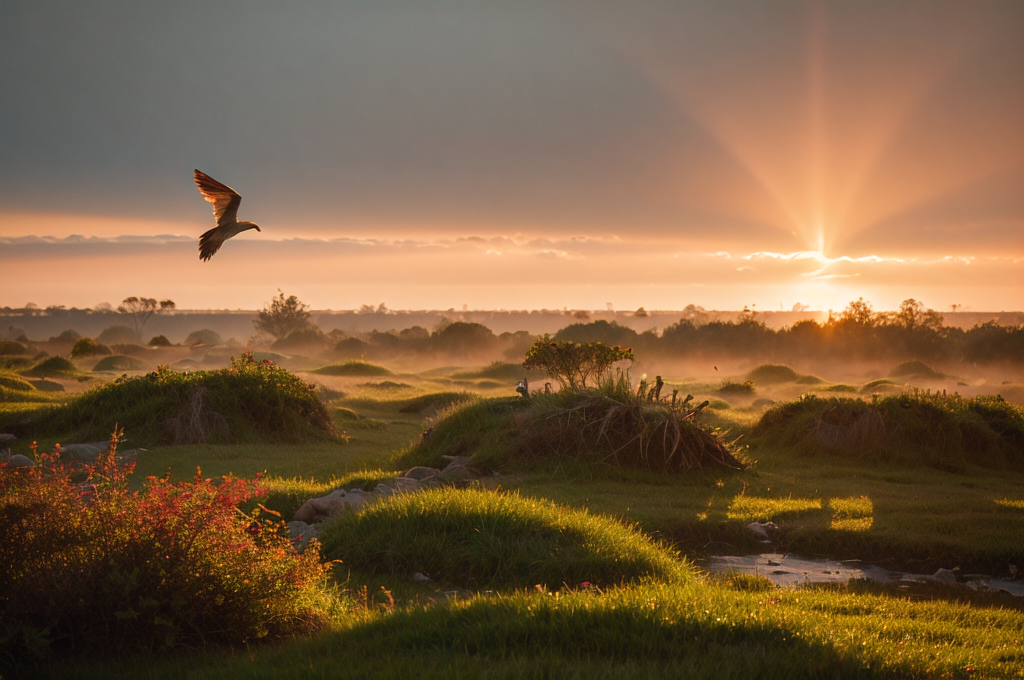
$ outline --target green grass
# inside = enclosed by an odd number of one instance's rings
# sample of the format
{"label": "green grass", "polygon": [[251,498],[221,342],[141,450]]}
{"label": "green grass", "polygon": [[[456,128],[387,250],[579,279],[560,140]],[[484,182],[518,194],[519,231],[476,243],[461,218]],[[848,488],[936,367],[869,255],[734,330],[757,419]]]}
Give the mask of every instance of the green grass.
{"label": "green grass", "polygon": [[1024,408],[1015,406],[998,397],[963,398],[956,395],[936,394],[918,392],[886,397],[867,402],[855,399],[825,398],[807,395],[796,401],[778,405],[766,412],[752,433],[755,439],[776,446],[791,447],[807,455],[830,455],[914,464],[959,471],[970,464],[1024,470]]}
{"label": "green grass", "polygon": [[330,439],[342,440],[327,410],[315,395],[315,388],[282,369],[242,358],[229,369],[193,372],[187,375],[166,369],[134,378],[122,378],[91,390],[64,405],[35,413],[26,424],[0,414],[0,426],[15,425],[23,432],[37,438],[60,437],[68,441],[95,441],[107,438],[116,425],[124,429],[136,445],[212,442],[293,442]]}
{"label": "green grass", "polygon": [[[558,574],[538,578],[554,544],[580,536],[552,531],[576,515],[626,534],[662,555],[670,555],[630,526],[691,556],[765,550],[742,529],[750,521],[774,520],[780,527],[779,551],[853,560],[927,574],[940,567],[1005,576],[1009,564],[1024,565],[1024,474],[1011,468],[984,469],[972,458],[953,471],[882,457],[810,456],[794,447],[757,438],[751,441],[752,468],[733,472],[702,469],[683,476],[591,465],[520,466],[482,483],[515,494],[436,492],[431,506],[414,509],[413,496],[378,508],[379,515],[347,517],[350,547],[336,571],[352,598],[365,604],[328,633],[267,648],[72,663],[60,658],[30,675],[67,678],[546,677],[610,678],[709,677],[1020,677],[1024,672],[1024,615],[983,603],[960,604],[956,592],[931,594],[932,602],[911,601],[894,588],[884,594],[859,594],[860,587],[782,592],[751,578],[701,579],[685,561],[674,562],[683,573],[621,587],[559,591]],[[441,454],[500,451],[524,424],[525,400],[465,398],[465,406],[442,397],[392,399],[367,387],[369,394],[332,400],[331,419],[352,436],[346,445],[330,442],[160,446],[139,454],[139,477],[171,470],[173,479],[190,479],[201,464],[204,476],[267,474],[264,504],[288,517],[304,500],[339,487],[370,488],[415,463],[441,464]],[[725,408],[708,415],[709,421],[747,439],[759,415],[751,410]],[[1013,442],[1016,412],[995,401],[982,419]],[[514,562],[534,541],[548,553],[504,571],[487,569],[488,559]],[[534,504],[542,510],[537,534],[508,526],[532,514]],[[503,591],[493,595],[460,594],[450,602],[442,589],[468,587]],[[31,404],[0,403],[0,431],[7,414],[24,414]],[[416,570],[436,579],[425,585],[409,581]],[[422,419],[440,405],[449,409],[426,423]],[[591,578],[574,576],[561,579],[575,586]],[[463,498],[486,498],[481,511]],[[907,416],[919,406],[894,402]],[[415,443],[426,426],[434,426],[422,443]],[[510,510],[492,499],[515,499]],[[533,590],[538,582],[557,592]],[[24,438],[11,449],[22,453]]]}
{"label": "green grass", "polygon": [[359,513],[338,516],[320,530],[325,557],[342,560],[345,567],[359,573],[410,579],[414,572],[422,572],[444,585],[467,588],[529,588],[541,583],[554,588],[586,582],[604,586],[652,577],[673,582],[686,576],[688,568],[671,553],[653,543],[632,528],[582,511],[566,511],[549,502],[503,493],[442,488],[411,495],[393,496]]}
{"label": "green grass", "polygon": [[315,369],[309,372],[319,375],[330,376],[381,376],[392,375],[391,371],[381,366],[366,362],[360,361],[351,361],[341,364],[334,364]]}
{"label": "green grass", "polygon": [[473,465],[485,470],[524,470],[556,467],[565,464],[595,465],[680,472],[704,465],[742,466],[716,432],[690,417],[693,405],[688,402],[649,399],[634,393],[626,380],[604,382],[600,387],[583,390],[567,390],[549,395],[535,394],[529,399],[514,397],[485,399],[450,409],[437,419],[432,429],[405,459],[410,464],[439,465],[443,454],[471,456]]}
{"label": "green grass", "polygon": [[502,383],[514,383],[526,377],[533,381],[544,378],[544,373],[525,369],[521,364],[517,364],[497,361],[479,370],[465,371],[460,371],[452,374],[450,378],[462,380],[487,379],[502,381]]}
{"label": "green grass", "polygon": [[1018,612],[823,590],[779,592],[691,580],[675,584],[652,583],[601,591],[585,590],[555,593],[531,591],[489,597],[481,596],[389,611],[379,605],[328,633],[266,649],[228,654],[186,655],[160,659],[124,659],[103,664],[70,666],[56,662],[37,671],[41,677],[84,678],[128,677],[205,679],[262,678],[590,678],[919,678],[1018,677],[1024,669],[1024,618]]}

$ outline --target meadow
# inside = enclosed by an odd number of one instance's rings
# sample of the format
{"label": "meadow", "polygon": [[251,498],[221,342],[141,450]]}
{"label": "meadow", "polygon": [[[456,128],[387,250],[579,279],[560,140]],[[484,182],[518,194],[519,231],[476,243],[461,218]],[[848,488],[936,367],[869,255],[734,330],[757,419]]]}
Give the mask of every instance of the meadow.
{"label": "meadow", "polygon": [[[11,619],[12,593],[5,594],[5,677],[257,678],[262,677],[1024,677],[1024,600],[966,584],[971,573],[1013,579],[1024,562],[1024,410],[997,396],[1000,384],[923,365],[852,366],[824,377],[780,363],[706,369],[654,377],[650,361],[576,400],[551,378],[509,362],[451,363],[418,370],[408,362],[253,353],[246,362],[230,362],[231,348],[172,346],[145,350],[142,368],[93,366],[112,355],[9,361],[1,377],[0,430],[18,435],[10,453],[38,457],[57,445],[100,440],[107,429],[126,428],[121,450],[138,447],[134,473],[121,479],[121,503],[187,488],[194,498],[218,493],[220,477],[261,484],[260,497],[234,496],[249,528],[264,527],[250,549],[288,551],[274,529],[308,499],[341,487],[371,489],[415,466],[441,466],[441,455],[458,454],[481,474],[464,488],[444,487],[393,497],[324,522],[320,530],[322,566],[311,565],[309,549],[293,596],[265,600],[276,624],[245,623],[256,632],[236,641],[208,633],[185,636],[217,613],[193,613],[175,641],[155,636],[132,647],[131,636],[147,617],[145,592],[131,595],[144,604],[114,611],[103,635],[85,626],[62,640],[39,628],[35,647]],[[708,573],[701,566],[708,556],[768,552],[851,560],[919,574],[951,569],[961,583],[856,583],[785,590],[758,576]],[[692,431],[724,445],[739,469],[667,441]],[[770,521],[778,528],[768,548],[746,526]],[[249,592],[225,575],[216,592]],[[657,436],[615,438],[616,427],[627,433],[650,428]],[[524,378],[536,393],[527,400],[514,390]],[[260,599],[281,588],[267,580]],[[206,580],[194,592],[215,592]],[[262,394],[250,403],[237,395]]]}

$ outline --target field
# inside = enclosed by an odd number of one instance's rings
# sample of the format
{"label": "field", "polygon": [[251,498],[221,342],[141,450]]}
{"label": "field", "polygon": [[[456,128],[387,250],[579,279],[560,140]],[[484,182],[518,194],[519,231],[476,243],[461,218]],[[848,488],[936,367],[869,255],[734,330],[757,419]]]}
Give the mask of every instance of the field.
{"label": "field", "polygon": [[[708,401],[701,426],[720,432],[746,466],[741,471],[707,465],[674,474],[591,461],[584,456],[525,461],[472,429],[518,424],[514,388],[522,370],[499,366],[447,366],[420,372],[350,362],[322,368],[295,365],[298,376],[313,383],[336,434],[268,442],[242,432],[240,442],[171,444],[128,429],[123,447],[143,443],[131,483],[137,489],[147,476],[167,476],[170,482],[229,475],[248,480],[261,475],[269,491],[261,506],[287,519],[306,500],[342,486],[372,488],[434,458],[430,438],[464,436],[468,442],[460,451],[485,472],[467,488],[397,497],[324,526],[321,537],[339,602],[329,624],[312,634],[251,647],[176,649],[153,655],[91,653],[41,657],[14,670],[35,677],[267,678],[288,677],[1021,677],[1024,673],[1024,599],[963,585],[856,582],[841,586],[783,590],[756,576],[706,573],[701,566],[710,555],[776,552],[848,560],[924,575],[940,569],[1011,579],[1024,564],[1024,455],[1010,435],[1009,454],[982,458],[968,445],[962,458],[934,460],[912,448],[893,458],[885,447],[899,434],[891,429],[875,457],[791,445],[758,431],[770,408],[784,408],[809,392],[825,405],[833,396],[875,391],[875,403],[902,394],[911,410],[956,385],[930,375],[918,391],[902,380],[864,376],[855,384],[806,379],[777,370],[698,379],[665,377],[665,389]],[[5,394],[23,395],[2,402],[2,429],[29,428],[37,408],[76,402],[72,390],[108,379],[73,367],[50,379],[68,386],[68,392],[29,392],[11,371]],[[76,433],[76,422],[51,418],[45,428],[15,442],[10,452],[29,455],[32,438],[43,452]],[[778,528],[768,548],[746,526],[752,522],[773,522]]]}

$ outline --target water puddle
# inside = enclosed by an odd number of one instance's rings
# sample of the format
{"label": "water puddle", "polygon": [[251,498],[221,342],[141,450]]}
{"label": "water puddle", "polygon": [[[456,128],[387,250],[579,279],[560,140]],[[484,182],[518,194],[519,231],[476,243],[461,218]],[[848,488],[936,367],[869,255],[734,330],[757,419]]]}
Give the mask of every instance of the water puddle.
{"label": "water puddle", "polygon": [[896,572],[872,565],[866,565],[857,560],[847,561],[803,558],[789,554],[766,553],[757,555],[737,556],[713,556],[701,566],[713,573],[724,573],[733,572],[763,577],[782,587],[795,587],[808,585],[838,583],[844,584],[854,579],[871,581],[877,583],[932,583],[961,584],[974,590],[993,590],[1002,591],[1018,597],[1024,597],[1024,582],[1013,580],[992,578],[985,575],[969,574],[958,580],[952,571],[942,569],[931,575]]}

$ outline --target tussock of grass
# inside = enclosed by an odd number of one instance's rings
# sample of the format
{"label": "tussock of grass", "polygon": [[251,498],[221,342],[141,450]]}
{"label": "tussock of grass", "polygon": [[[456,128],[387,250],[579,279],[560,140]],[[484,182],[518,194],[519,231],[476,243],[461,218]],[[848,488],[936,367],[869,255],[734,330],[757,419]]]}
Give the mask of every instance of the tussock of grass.
{"label": "tussock of grass", "polygon": [[341,364],[335,364],[326,366],[310,371],[315,374],[329,376],[379,376],[392,375],[391,371],[381,366],[366,362],[360,361],[351,361]]}
{"label": "tussock of grass", "polygon": [[[369,491],[379,484],[397,476],[397,472],[378,469],[369,469],[334,477],[324,481],[299,477],[288,478],[276,477],[266,477],[261,480],[261,486],[267,493],[259,500],[263,506],[279,513],[284,518],[289,518],[309,499],[325,495],[333,490],[341,488],[347,489],[358,488]],[[244,506],[247,511],[256,506],[254,501],[250,506]]]}
{"label": "tussock of grass", "polygon": [[969,464],[1000,468],[1024,469],[1024,410],[996,397],[963,398],[957,395],[910,393],[873,400],[869,402],[845,398],[822,398],[806,395],[797,401],[778,405],[765,413],[753,431],[754,437],[767,444],[791,447],[810,455],[827,455],[924,465],[949,470],[962,470]]}
{"label": "tussock of grass", "polygon": [[822,391],[831,392],[845,392],[854,393],[858,391],[856,387],[851,385],[843,384],[835,384],[822,388]]}
{"label": "tussock of grass", "polygon": [[589,465],[595,464],[631,468],[679,472],[706,465],[742,468],[718,433],[696,422],[697,411],[685,400],[668,401],[634,393],[627,379],[605,380],[599,388],[533,395],[530,399],[512,398],[484,399],[440,415],[431,429],[405,459],[410,464],[438,465],[443,454],[472,455],[472,464],[484,469],[538,469],[573,461]]}
{"label": "tussock of grass", "polygon": [[805,375],[800,377],[796,380],[796,384],[805,385],[820,385],[826,382],[822,379],[813,375]]}
{"label": "tussock of grass", "polygon": [[147,370],[151,367],[144,362],[136,358],[124,355],[112,355],[101,360],[91,369],[95,372],[139,371]]}
{"label": "tussock of grass", "polygon": [[315,388],[281,368],[242,357],[236,360],[231,368],[182,374],[164,368],[144,376],[120,379],[86,392],[64,406],[44,411],[28,422],[19,423],[18,428],[32,437],[69,435],[87,441],[104,440],[117,424],[125,429],[135,444],[212,443],[235,443],[264,441],[299,442],[343,437],[335,428],[326,409],[316,396]]}
{"label": "tussock of grass", "polygon": [[22,372],[25,375],[36,377],[50,377],[57,376],[74,375],[78,373],[77,367],[71,362],[63,357],[55,356],[43,360],[27,371]]}
{"label": "tussock of grass", "polygon": [[765,364],[756,368],[746,375],[746,380],[758,385],[763,385],[785,383],[798,381],[800,375],[790,367],[786,365],[769,364]]}
{"label": "tussock of grass", "polygon": [[748,380],[742,383],[726,380],[722,384],[716,391],[718,394],[742,396],[747,395],[753,395],[755,390],[752,382]]}
{"label": "tussock of grass", "polygon": [[21,392],[31,392],[35,390],[32,384],[27,381],[20,376],[15,374],[4,372],[0,372],[0,389]]}
{"label": "tussock of grass", "polygon": [[582,511],[567,510],[547,501],[524,498],[514,494],[444,488],[390,498],[356,514],[341,515],[324,526],[321,533],[324,555],[361,574],[388,575],[409,578],[418,571],[441,583],[468,588],[528,588],[540,583],[555,588],[587,582],[597,585],[611,585],[651,578],[673,581],[685,580],[691,573],[687,565],[631,527]]}

